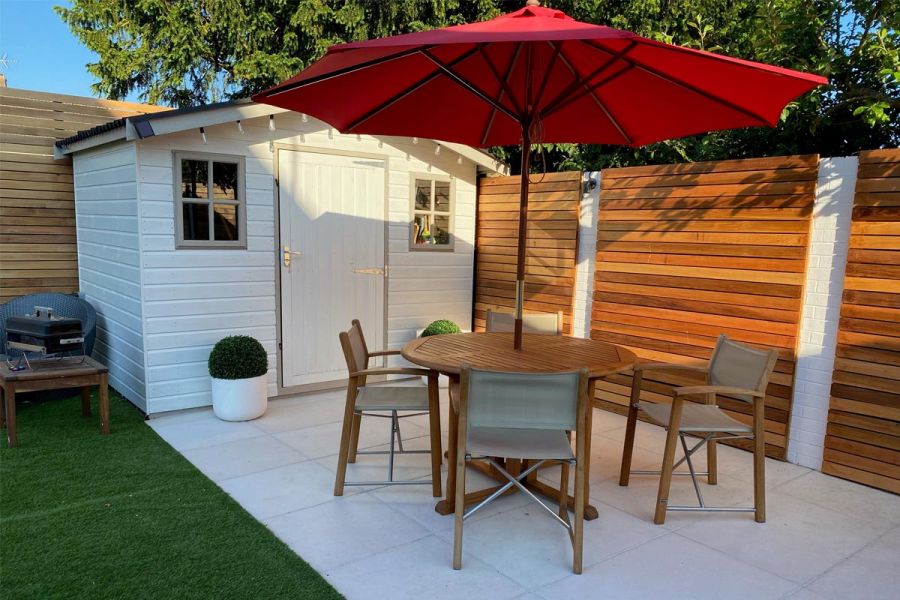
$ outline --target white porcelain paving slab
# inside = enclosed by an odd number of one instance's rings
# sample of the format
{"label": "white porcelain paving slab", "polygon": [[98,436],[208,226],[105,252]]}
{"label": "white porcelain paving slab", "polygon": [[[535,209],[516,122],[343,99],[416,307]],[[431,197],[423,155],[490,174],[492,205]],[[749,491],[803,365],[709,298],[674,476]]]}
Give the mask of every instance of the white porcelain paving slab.
{"label": "white porcelain paving slab", "polygon": [[[530,589],[535,589],[571,574],[572,550],[568,532],[544,510],[531,501],[521,506],[480,520],[465,522],[463,540],[464,562],[470,557],[476,557],[493,566],[500,572]],[[665,530],[593,499],[601,515],[597,520],[585,521],[584,568],[588,567],[623,551],[665,534]],[[452,543],[453,531],[445,528],[437,534]]]}
{"label": "white porcelain paving slab", "polygon": [[262,436],[233,441],[184,451],[183,455],[214,482],[258,472],[289,464],[309,460],[304,455],[271,436]]}
{"label": "white porcelain paving slab", "polygon": [[[796,600],[887,598],[899,587],[900,498],[786,463],[767,459],[768,523],[756,524],[750,514],[669,513],[665,527],[651,524],[659,478],[633,475],[630,487],[617,486],[625,418],[595,410],[590,494],[601,516],[585,526],[585,574],[571,575],[571,551],[566,532],[522,494],[509,495],[481,510],[466,523],[463,570],[450,569],[453,518],[436,514],[430,485],[347,487],[342,498],[332,496],[344,399],[342,390],[271,401],[266,416],[248,423],[227,423],[216,419],[208,408],[154,417],[148,424],[319,571],[349,599],[452,599],[619,598],[664,599],[789,598]],[[750,503],[752,499],[752,456],[748,453],[720,445],[718,486],[701,485],[709,503]],[[658,469],[665,437],[663,429],[640,422],[632,468]],[[348,477],[385,479],[387,456],[362,456],[348,470]],[[388,440],[388,420],[366,419],[361,432],[361,448],[384,449]],[[396,478],[430,478],[429,455],[398,456]],[[401,423],[407,448],[428,448],[427,417],[414,417]],[[673,481],[672,502],[695,502],[690,479],[679,477]],[[468,489],[490,486],[495,482],[477,472],[467,473]],[[442,445],[447,447],[446,390],[442,390]],[[540,475],[548,481],[558,481],[558,470],[549,468]],[[705,469],[705,453],[697,453],[698,468]]]}
{"label": "white porcelain paving slab", "polygon": [[798,588],[795,584],[680,536],[676,533],[669,533],[586,569],[582,575],[568,575],[540,589],[539,593],[547,600],[557,600],[561,598],[599,598],[645,600],[649,598],[692,599],[717,599],[768,600],[780,598]]}
{"label": "white porcelain paving slab", "polygon": [[147,422],[160,436],[177,450],[181,452],[206,446],[211,446],[231,441],[261,436],[266,434],[253,422],[228,422],[220,420],[213,415],[212,411],[208,410],[201,418],[196,412],[189,412],[187,418],[183,421],[177,420],[170,417],[166,419],[151,419]]}
{"label": "white porcelain paving slab", "polygon": [[826,598],[837,600],[853,598],[877,599],[900,595],[900,526],[889,532],[868,546],[847,559],[808,585],[808,588]]}
{"label": "white porcelain paving slab", "polygon": [[[275,438],[294,448],[310,458],[319,458],[338,454],[342,427],[342,422],[338,421],[306,428],[281,432],[274,435]],[[363,417],[360,429],[359,442],[359,449],[368,449],[373,446],[387,444],[390,439],[390,432],[391,420],[386,418],[372,417]],[[403,441],[405,442],[428,435],[428,429],[422,427],[408,419],[401,419],[400,428]]]}
{"label": "white porcelain paving slab", "polygon": [[795,582],[802,584],[821,574],[879,537],[884,531],[871,522],[803,502],[788,495],[776,492],[768,493],[767,510],[767,522],[762,527],[751,518],[739,519],[722,513],[703,516],[709,517],[678,530],[680,534],[760,568]]}
{"label": "white porcelain paving slab", "polygon": [[888,523],[900,526],[900,496],[860,485],[815,471],[811,471],[802,477],[795,479],[778,488],[783,492],[810,503],[881,524]]}
{"label": "white porcelain paving slab", "polygon": [[262,522],[318,570],[327,570],[427,536],[431,532],[370,494],[358,494],[268,519]]}
{"label": "white porcelain paving slab", "polygon": [[[219,485],[257,519],[264,519],[334,500],[333,492],[334,476],[332,472],[314,461],[306,461],[221,481]],[[358,488],[347,488],[345,495],[357,494]]]}
{"label": "white porcelain paving slab", "polygon": [[325,572],[326,579],[349,598],[357,598],[403,600],[473,600],[477,599],[496,600],[512,599],[527,591],[523,586],[498,572],[494,568],[479,560],[471,557],[465,561],[463,569],[457,572],[450,568],[452,545],[432,534],[424,538]]}

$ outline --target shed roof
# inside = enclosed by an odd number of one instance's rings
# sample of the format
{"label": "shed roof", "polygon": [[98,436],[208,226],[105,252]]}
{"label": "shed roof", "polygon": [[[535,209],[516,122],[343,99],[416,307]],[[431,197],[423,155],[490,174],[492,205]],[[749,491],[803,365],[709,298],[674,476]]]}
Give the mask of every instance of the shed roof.
{"label": "shed roof", "polygon": [[[78,132],[68,137],[57,141],[55,145],[55,156],[59,158],[115,141],[128,140],[137,140],[204,127],[209,127],[237,120],[242,120],[290,112],[288,110],[254,102],[248,98],[122,118]],[[508,166],[484,151],[461,144],[436,140],[436,143],[476,163],[481,170],[493,173],[508,174]]]}

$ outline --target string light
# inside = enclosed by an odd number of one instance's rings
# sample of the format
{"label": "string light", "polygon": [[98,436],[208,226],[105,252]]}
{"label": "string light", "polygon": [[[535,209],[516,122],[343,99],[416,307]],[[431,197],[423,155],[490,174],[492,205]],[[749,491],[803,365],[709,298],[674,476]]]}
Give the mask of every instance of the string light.
{"label": "string light", "polygon": [[301,113],[301,119],[303,123],[307,123],[308,122],[308,118],[307,114],[303,113]]}
{"label": "string light", "polygon": [[274,115],[269,115],[269,120],[268,127],[269,131],[275,131],[275,126]]}
{"label": "string light", "polygon": [[203,145],[207,145],[207,139],[204,128],[200,126],[199,130],[201,137]]}
{"label": "string light", "polygon": [[419,137],[413,137],[412,140],[413,144],[418,144],[419,139],[417,138]]}
{"label": "string light", "polygon": [[241,135],[242,135],[245,133],[240,119],[236,121],[237,128]]}
{"label": "string light", "polygon": [[441,147],[440,145],[436,145],[434,153],[437,157],[438,154],[439,156],[441,151]]}

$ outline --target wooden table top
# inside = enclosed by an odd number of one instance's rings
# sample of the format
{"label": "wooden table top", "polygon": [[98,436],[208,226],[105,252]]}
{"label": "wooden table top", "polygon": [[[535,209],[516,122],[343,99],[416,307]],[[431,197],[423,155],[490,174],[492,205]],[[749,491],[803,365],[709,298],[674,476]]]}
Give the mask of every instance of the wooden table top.
{"label": "wooden table top", "polygon": [[19,371],[11,371],[5,359],[0,361],[0,381],[29,381],[73,377],[85,375],[95,375],[109,372],[107,367],[89,357],[67,357],[59,359],[51,359],[31,360],[30,363],[33,368]]}
{"label": "wooden table top", "polygon": [[466,333],[441,335],[417,339],[407,344],[400,354],[410,362],[447,374],[459,374],[463,363],[479,369],[515,372],[562,372],[587,368],[591,378],[601,377],[632,368],[636,360],[635,354],[624,348],[604,342],[594,340],[561,336],[530,334],[523,334],[522,350],[516,351],[513,347],[513,333]]}

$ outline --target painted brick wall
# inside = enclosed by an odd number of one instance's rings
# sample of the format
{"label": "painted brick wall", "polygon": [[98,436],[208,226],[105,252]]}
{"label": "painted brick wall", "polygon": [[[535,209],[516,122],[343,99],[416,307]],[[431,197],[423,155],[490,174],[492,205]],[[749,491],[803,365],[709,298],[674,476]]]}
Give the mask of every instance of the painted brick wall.
{"label": "painted brick wall", "polygon": [[583,180],[586,185],[587,192],[583,193],[579,211],[579,223],[577,265],[575,283],[575,293],[573,307],[573,336],[584,338],[590,338],[590,317],[592,309],[593,283],[596,253],[597,219],[601,178],[601,172],[584,172]]}
{"label": "painted brick wall", "polygon": [[821,467],[840,312],[844,275],[847,259],[850,225],[857,167],[857,158],[824,158],[820,160],[807,270],[804,302],[803,306],[788,450],[788,461],[816,469]]}

